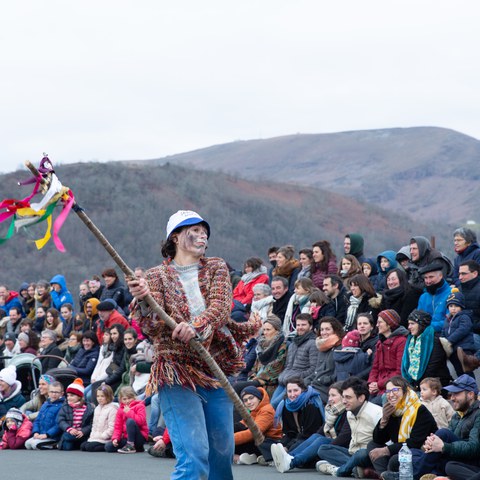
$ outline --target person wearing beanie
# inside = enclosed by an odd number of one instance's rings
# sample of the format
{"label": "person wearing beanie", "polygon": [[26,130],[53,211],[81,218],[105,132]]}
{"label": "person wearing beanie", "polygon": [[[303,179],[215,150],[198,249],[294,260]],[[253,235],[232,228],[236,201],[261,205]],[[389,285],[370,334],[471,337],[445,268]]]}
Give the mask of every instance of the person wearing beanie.
{"label": "person wearing beanie", "polygon": [[274,426],[274,419],[275,411],[270,403],[269,397],[265,390],[261,387],[248,386],[242,390],[240,396],[241,400],[249,411],[260,430],[264,435],[265,439],[260,447],[256,446],[251,432],[247,427],[244,421],[236,422],[234,426],[235,453],[234,458],[234,463],[250,465],[258,462],[258,457],[263,454],[264,450],[268,451],[271,445],[279,441],[282,437],[282,428],[278,425]]}
{"label": "person wearing beanie", "polygon": [[98,344],[103,344],[103,333],[106,328],[111,328],[115,324],[120,324],[126,329],[130,327],[130,325],[126,318],[116,309],[117,303],[112,299],[107,299],[102,301],[97,305],[97,309],[99,318],[97,325],[97,332]]}
{"label": "person wearing beanie", "polygon": [[462,263],[469,260],[475,261],[480,265],[480,247],[477,241],[476,233],[471,229],[460,227],[453,232],[453,238],[454,250],[457,255],[454,260],[453,275],[453,280],[455,285],[460,286],[459,268]]}
{"label": "person wearing beanie", "polygon": [[425,378],[430,377],[438,377],[443,385],[447,385],[451,379],[447,364],[447,356],[440,339],[440,334],[434,331],[433,327],[431,326],[432,316],[427,312],[418,309],[411,312],[408,318],[408,329],[410,333],[408,336],[401,365],[401,375],[417,390],[419,390],[421,381]]}
{"label": "person wearing beanie", "polygon": [[58,445],[58,449],[63,450],[76,450],[80,449],[81,444],[86,441],[90,434],[92,425],[94,409],[90,403],[85,403],[84,394],[85,389],[81,378],[77,378],[66,389],[67,400],[61,408],[58,414],[58,425],[63,433],[62,434]]}
{"label": "person wearing beanie", "polygon": [[0,371],[0,419],[4,416],[11,407],[20,408],[26,401],[21,392],[22,385],[17,379],[16,369],[14,365],[9,365]]}
{"label": "person wearing beanie", "polygon": [[25,448],[25,443],[32,433],[32,423],[18,408],[10,408],[6,414],[5,419],[5,429],[0,445],[0,450],[11,449],[21,449]]}
{"label": "person wearing beanie", "polygon": [[[261,325],[260,321],[236,323],[230,319],[232,296],[229,270],[223,259],[205,257],[210,235],[210,225],[197,213],[190,210],[181,210],[171,215],[166,227],[166,240],[162,246],[162,254],[166,260],[163,264],[147,271],[146,278],[142,277],[128,281],[130,291],[139,304],[136,312],[142,330],[151,338],[155,349],[154,361],[149,387],[158,388],[161,407],[177,457],[174,476],[189,478],[221,478],[225,480],[232,480],[232,458],[234,450],[233,429],[233,405],[223,390],[205,367],[204,361],[185,345],[195,337],[199,338],[227,376],[237,374],[242,368],[243,342],[255,335]],[[151,294],[169,314],[178,325],[173,331],[163,324],[144,302],[145,295]]]}
{"label": "person wearing beanie", "polygon": [[377,324],[379,339],[376,346],[376,350],[371,371],[368,378],[369,390],[371,396],[369,400],[381,405],[381,398],[385,390],[387,381],[392,377],[401,374],[401,363],[408,333],[406,329],[400,325],[401,320],[399,315],[395,310],[389,309],[381,311],[378,315]]}

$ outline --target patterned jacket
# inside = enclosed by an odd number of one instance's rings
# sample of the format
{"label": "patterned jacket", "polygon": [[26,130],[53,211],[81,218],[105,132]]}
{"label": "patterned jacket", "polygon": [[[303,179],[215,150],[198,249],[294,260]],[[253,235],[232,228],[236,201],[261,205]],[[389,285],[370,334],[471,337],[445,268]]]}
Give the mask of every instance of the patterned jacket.
{"label": "patterned jacket", "polygon": [[[147,271],[147,280],[152,296],[171,318],[178,323],[187,322],[195,329],[201,338],[204,346],[226,375],[232,375],[242,370],[244,366],[243,358],[243,342],[254,334],[260,327],[260,322],[253,320],[243,323],[235,323],[230,317],[232,294],[229,272],[225,262],[219,258],[200,258],[198,276],[200,290],[205,301],[206,309],[195,318],[191,318],[187,298],[178,274],[170,260]],[[171,329],[154,313],[143,315],[139,311],[138,321],[143,330],[152,340],[154,347],[154,358],[149,385],[154,391],[160,386],[179,384],[195,390],[196,386],[207,387],[218,387],[218,383],[213,377],[206,363],[191,349],[181,341],[172,339]]]}

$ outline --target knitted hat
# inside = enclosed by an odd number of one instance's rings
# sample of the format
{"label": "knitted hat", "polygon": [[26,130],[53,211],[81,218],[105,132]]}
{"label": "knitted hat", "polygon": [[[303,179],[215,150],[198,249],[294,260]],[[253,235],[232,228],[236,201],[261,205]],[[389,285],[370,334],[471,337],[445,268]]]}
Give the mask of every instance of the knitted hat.
{"label": "knitted hat", "polygon": [[391,309],[381,311],[378,315],[378,317],[379,317],[383,320],[390,326],[391,330],[395,330],[400,325],[401,319],[399,315],[395,310]]}
{"label": "knitted hat", "polygon": [[18,339],[19,341],[22,340],[28,345],[30,343],[30,339],[29,335],[23,332],[21,332],[20,334],[19,332]]}
{"label": "knitted hat", "polygon": [[168,221],[166,229],[166,238],[168,239],[173,232],[177,229],[184,226],[188,226],[195,225],[200,223],[204,224],[207,230],[207,238],[211,237],[210,236],[210,227],[208,223],[197,213],[193,211],[187,210],[178,210],[175,214],[171,215]]}
{"label": "knitted hat", "polygon": [[76,378],[73,383],[68,386],[66,392],[67,393],[71,393],[76,395],[80,397],[84,397],[84,387],[83,382],[81,378]]}
{"label": "knitted hat", "polygon": [[111,299],[108,299],[101,302],[97,305],[97,310],[100,311],[111,311],[115,310],[116,306],[116,302],[115,301]]}
{"label": "knitted hat", "polygon": [[9,332],[4,335],[4,341],[8,341],[9,340],[15,342],[16,342],[17,338],[16,339],[16,334],[12,332]]}
{"label": "knitted hat", "polygon": [[268,323],[277,331],[281,331],[282,329],[282,324],[279,318],[276,316],[272,314],[273,315],[268,315],[264,323]]}
{"label": "knitted hat", "polygon": [[6,383],[10,386],[14,384],[17,378],[16,370],[15,366],[11,365],[10,365],[0,371],[0,380],[5,382]]}
{"label": "knitted hat", "polygon": [[46,382],[49,385],[56,381],[54,377],[50,375],[46,374],[44,374],[40,376],[40,380],[42,380]]}
{"label": "knitted hat", "polygon": [[454,304],[459,306],[463,309],[465,309],[465,304],[464,295],[457,289],[453,289],[451,294],[450,295],[447,299],[447,301],[446,305]]}
{"label": "knitted hat", "polygon": [[361,338],[360,334],[358,330],[353,330],[349,332],[348,332],[342,340],[342,347],[358,347],[360,343]]}
{"label": "knitted hat", "polygon": [[417,323],[421,326],[425,328],[431,324],[432,317],[429,313],[422,310],[420,310],[416,309],[411,312],[408,317],[408,321],[412,321]]}
{"label": "knitted hat", "polygon": [[241,392],[240,397],[243,399],[244,396],[249,394],[254,396],[261,400],[263,399],[263,395],[261,391],[259,391],[256,387],[252,386],[246,386]]}
{"label": "knitted hat", "polygon": [[7,412],[5,417],[7,418],[5,419],[12,419],[16,422],[17,426],[20,426],[23,422],[23,415],[21,411],[17,408],[10,408]]}

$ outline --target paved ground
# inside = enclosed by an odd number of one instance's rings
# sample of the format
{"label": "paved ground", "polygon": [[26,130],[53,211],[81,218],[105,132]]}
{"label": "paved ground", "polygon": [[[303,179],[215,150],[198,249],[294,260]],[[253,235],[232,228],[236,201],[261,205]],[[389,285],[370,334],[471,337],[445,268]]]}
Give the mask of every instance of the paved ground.
{"label": "paved ground", "polygon": [[[16,480],[46,479],[51,480],[95,480],[104,478],[115,480],[130,480],[134,479],[157,480],[168,480],[173,469],[175,461],[170,459],[156,458],[152,457],[146,453],[129,455],[79,452],[47,451],[4,450],[0,452],[0,464],[4,473],[1,477]],[[285,478],[272,467],[236,465],[233,468],[235,480],[251,480],[256,479],[269,480]],[[295,470],[286,474],[286,478],[291,478],[297,480],[317,479],[332,480],[332,477],[320,475],[315,470]]]}

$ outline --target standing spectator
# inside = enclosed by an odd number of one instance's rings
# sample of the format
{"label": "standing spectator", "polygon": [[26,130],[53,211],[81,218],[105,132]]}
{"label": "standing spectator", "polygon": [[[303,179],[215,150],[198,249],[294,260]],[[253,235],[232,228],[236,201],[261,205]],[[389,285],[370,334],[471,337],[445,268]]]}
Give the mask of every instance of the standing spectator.
{"label": "standing spectator", "polygon": [[365,261],[364,252],[364,240],[363,236],[357,233],[351,233],[346,235],[345,234],[344,243],[344,253],[349,254],[355,256],[359,263],[361,264]]}
{"label": "standing spectator", "polygon": [[355,256],[348,254],[341,258],[340,263],[338,270],[338,275],[341,277],[346,288],[350,288],[348,283],[351,278],[357,275],[362,273],[362,269],[361,265],[358,261]]}
{"label": "standing spectator", "polygon": [[347,332],[353,329],[357,315],[361,313],[370,313],[376,321],[381,304],[381,295],[376,293],[373,287],[366,276],[361,273],[350,278],[348,282],[348,287],[351,291],[347,295],[347,313],[344,328]]}
{"label": "standing spectator", "polygon": [[101,283],[100,279],[101,278],[96,275],[94,275],[91,280],[89,280],[88,284],[89,286],[89,290],[92,296],[92,298],[96,298],[100,301],[103,291],[104,287]]}
{"label": "standing spectator", "polygon": [[23,317],[23,308],[21,300],[18,293],[14,291],[10,291],[6,285],[0,285],[0,308],[4,310],[7,314],[12,307],[18,307]]}
{"label": "standing spectator", "polygon": [[480,247],[477,241],[477,237],[475,232],[468,228],[460,227],[453,232],[454,246],[454,250],[457,255],[454,260],[453,279],[454,283],[458,286],[460,286],[461,279],[459,277],[459,268],[461,264],[466,261],[471,260],[475,261],[478,264],[480,264]]}
{"label": "standing spectator", "polygon": [[102,292],[100,299],[101,303],[108,299],[114,300],[119,307],[124,311],[128,308],[129,300],[129,296],[126,291],[124,285],[120,281],[116,272],[114,268],[107,268],[101,273],[105,283],[105,287]]}
{"label": "standing spectator", "polygon": [[103,343],[103,332],[105,328],[111,328],[115,324],[120,324],[126,329],[130,327],[130,325],[125,317],[116,310],[115,307],[116,305],[112,299],[108,299],[101,302],[97,305],[97,309],[99,317],[99,320],[97,328],[97,336],[99,344]]}
{"label": "standing spectator", "polygon": [[51,287],[49,283],[45,280],[39,280],[36,285],[35,298],[35,309],[39,309],[37,308],[42,307],[46,310],[45,311],[52,307]]}
{"label": "standing spectator", "polygon": [[272,313],[275,315],[283,322],[290,298],[294,294],[290,292],[288,288],[288,281],[286,278],[278,276],[274,276],[271,283],[272,295],[275,300],[273,304]]}
{"label": "standing spectator", "polygon": [[332,315],[344,325],[346,320],[348,303],[347,300],[347,292],[340,277],[336,275],[329,275],[325,277],[323,284],[323,291],[330,299],[333,304],[335,311]]}
{"label": "standing spectator", "polygon": [[313,253],[311,249],[306,248],[299,251],[299,260],[301,267],[301,269],[296,279],[305,278],[311,278],[311,271],[313,260]]}
{"label": "standing spectator", "polygon": [[295,249],[292,245],[281,246],[277,253],[276,262],[276,266],[272,273],[273,277],[278,276],[286,278],[288,282],[288,288],[289,292],[293,293],[296,280],[301,268],[299,261],[294,258]]}
{"label": "standing spectator", "polygon": [[52,288],[51,296],[52,300],[52,305],[56,310],[60,311],[61,307],[66,303],[73,305],[73,297],[67,287],[65,279],[63,275],[56,275],[50,280],[50,284]]}
{"label": "standing spectator", "polygon": [[327,275],[332,274],[336,274],[337,270],[336,262],[336,258],[329,242],[324,240],[313,243],[312,248],[313,262],[311,268],[311,277],[315,287],[322,289],[323,287],[323,282]]}
{"label": "standing spectator", "polygon": [[68,303],[64,303],[60,310],[60,314],[63,321],[62,334],[63,338],[68,338],[69,335],[74,328],[74,315],[73,306]]}

